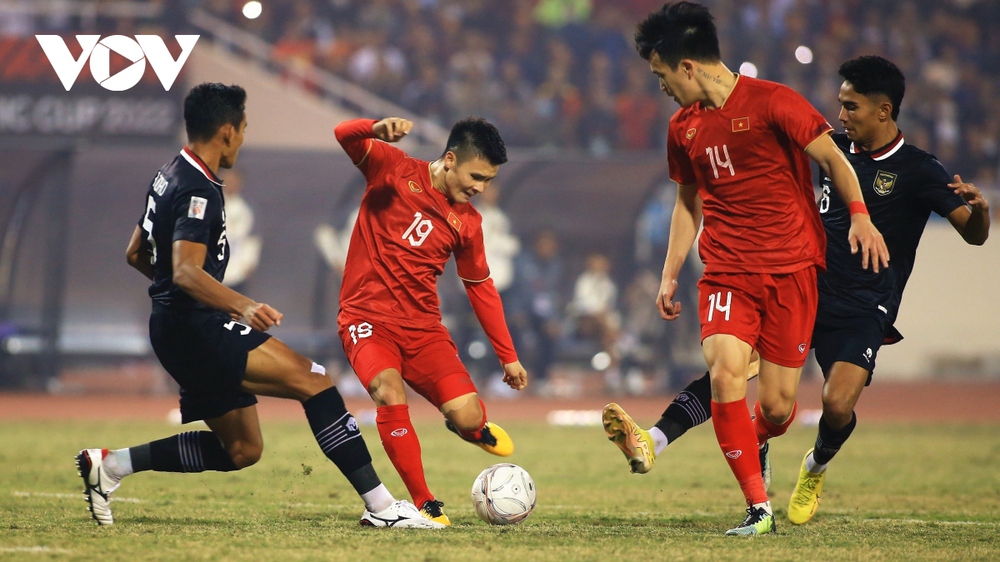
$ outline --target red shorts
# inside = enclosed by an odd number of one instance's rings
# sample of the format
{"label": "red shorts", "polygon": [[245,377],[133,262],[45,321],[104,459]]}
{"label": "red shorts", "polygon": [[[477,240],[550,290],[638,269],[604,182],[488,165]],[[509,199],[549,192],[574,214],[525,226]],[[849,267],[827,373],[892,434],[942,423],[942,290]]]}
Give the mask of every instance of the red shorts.
{"label": "red shorts", "polygon": [[445,327],[439,324],[424,328],[410,328],[341,313],[338,318],[338,330],[344,350],[356,374],[366,389],[378,374],[387,369],[394,369],[400,372],[404,381],[414,390],[438,408],[450,400],[477,391],[467,370],[460,360],[457,349]]}
{"label": "red shorts", "polygon": [[787,367],[802,367],[807,359],[817,310],[818,294],[815,266],[788,274],[732,273],[705,274],[698,282],[699,296],[699,310],[702,340],[715,334],[726,334],[735,336],[751,345],[765,360]]}

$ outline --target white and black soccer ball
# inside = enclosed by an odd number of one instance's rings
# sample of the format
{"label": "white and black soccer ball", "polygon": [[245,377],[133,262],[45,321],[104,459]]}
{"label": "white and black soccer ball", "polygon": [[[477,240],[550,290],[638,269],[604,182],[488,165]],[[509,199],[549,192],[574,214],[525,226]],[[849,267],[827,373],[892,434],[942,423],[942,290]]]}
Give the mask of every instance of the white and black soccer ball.
{"label": "white and black soccer ball", "polygon": [[519,466],[508,463],[500,463],[483,470],[474,481],[471,494],[474,507],[479,517],[486,522],[493,525],[507,525],[519,523],[531,514],[536,504],[536,491],[534,482],[528,472]]}

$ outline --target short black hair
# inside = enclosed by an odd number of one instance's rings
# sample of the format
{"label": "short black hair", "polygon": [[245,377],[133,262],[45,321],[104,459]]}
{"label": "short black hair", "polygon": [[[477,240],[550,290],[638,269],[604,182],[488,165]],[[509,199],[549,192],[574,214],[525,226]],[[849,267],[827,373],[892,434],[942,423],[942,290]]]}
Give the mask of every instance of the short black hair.
{"label": "short black hair", "polygon": [[444,154],[450,151],[463,161],[470,157],[486,159],[491,165],[497,166],[507,162],[507,155],[505,145],[496,127],[482,118],[470,117],[457,122],[452,128],[447,141]]}
{"label": "short black hair", "polygon": [[905,93],[905,77],[898,67],[890,61],[882,57],[873,55],[866,55],[845,61],[839,68],[839,75],[852,85],[853,89],[858,93],[870,98],[880,95],[886,96],[892,105],[891,117],[895,122],[898,117],[901,103]]}
{"label": "short black hair", "polygon": [[228,123],[239,129],[245,116],[246,91],[238,85],[227,86],[220,83],[203,83],[191,88],[184,101],[184,117],[186,130],[189,141],[207,141],[214,137],[220,127]]}
{"label": "short black hair", "polygon": [[665,3],[662,8],[650,14],[638,24],[634,38],[636,49],[642,58],[649,61],[654,51],[672,69],[676,69],[681,59],[690,59],[702,62],[716,62],[721,60],[717,30],[711,13],[707,7],[692,2]]}

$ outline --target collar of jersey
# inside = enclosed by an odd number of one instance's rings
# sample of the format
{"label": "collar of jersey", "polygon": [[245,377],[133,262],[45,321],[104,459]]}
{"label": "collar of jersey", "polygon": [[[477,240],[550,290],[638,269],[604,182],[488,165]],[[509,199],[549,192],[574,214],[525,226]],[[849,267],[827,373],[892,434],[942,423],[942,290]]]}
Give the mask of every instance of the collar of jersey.
{"label": "collar of jersey", "polygon": [[190,164],[197,169],[211,182],[221,187],[223,183],[208,167],[195,153],[191,151],[185,146],[181,149],[180,153],[188,162]]}
{"label": "collar of jersey", "polygon": [[893,155],[903,146],[904,142],[903,134],[900,129],[895,139],[886,145],[869,153],[865,153],[852,142],[850,146],[850,152],[853,154],[866,154],[874,160],[879,161],[885,160]]}

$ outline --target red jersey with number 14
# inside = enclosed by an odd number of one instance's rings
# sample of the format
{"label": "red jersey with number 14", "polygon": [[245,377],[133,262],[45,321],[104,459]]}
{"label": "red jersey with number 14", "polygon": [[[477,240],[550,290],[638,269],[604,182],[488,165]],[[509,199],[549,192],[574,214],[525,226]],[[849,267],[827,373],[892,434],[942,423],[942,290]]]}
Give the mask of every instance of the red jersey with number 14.
{"label": "red jersey with number 14", "polygon": [[337,126],[338,140],[368,181],[349,246],[340,297],[341,308],[345,312],[363,316],[369,314],[382,321],[402,326],[419,327],[441,320],[436,283],[451,255],[455,255],[459,278],[480,283],[490,277],[485,255],[480,215],[471,204],[453,204],[439,191],[432,186],[428,162],[414,158],[385,142],[372,138],[373,120],[356,119]]}
{"label": "red jersey with number 14", "polygon": [[699,240],[699,252],[708,272],[791,273],[814,265],[825,269],[825,234],[815,201],[809,158],[803,151],[812,141],[833,130],[825,118],[800,95],[787,86],[740,75],[732,91],[722,107],[711,110],[703,108],[700,103],[678,110],[671,119],[668,132],[668,159],[671,179],[682,185],[696,184],[703,204],[704,228]]}

